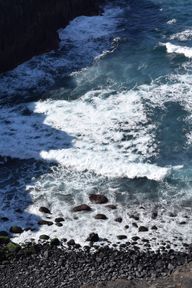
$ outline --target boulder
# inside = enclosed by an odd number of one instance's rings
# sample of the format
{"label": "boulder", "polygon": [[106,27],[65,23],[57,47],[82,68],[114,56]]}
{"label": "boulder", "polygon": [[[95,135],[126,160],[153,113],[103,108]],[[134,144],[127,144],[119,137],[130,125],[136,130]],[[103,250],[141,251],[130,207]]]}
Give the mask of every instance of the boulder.
{"label": "boulder", "polygon": [[38,221],[38,224],[41,225],[46,225],[50,226],[54,224],[52,223],[54,222],[45,220],[42,220]]}
{"label": "boulder", "polygon": [[10,228],[10,232],[16,234],[21,234],[23,231],[24,230],[20,227],[18,226],[13,226]]}
{"label": "boulder", "polygon": [[110,209],[113,210],[117,209],[117,206],[112,204],[108,204],[110,205],[108,205],[104,206]]}
{"label": "boulder", "polygon": [[105,220],[109,219],[105,216],[107,215],[101,214],[97,214],[97,216],[96,214],[94,218],[98,220]]}
{"label": "boulder", "polygon": [[39,239],[42,240],[49,240],[50,237],[47,235],[40,235]]}
{"label": "boulder", "polygon": [[40,207],[39,210],[41,213],[50,214],[51,214],[50,210],[48,208],[44,207]]}
{"label": "boulder", "polygon": [[149,230],[148,227],[144,226],[140,226],[138,230],[140,231],[138,232],[147,232]]}
{"label": "boulder", "polygon": [[128,239],[127,238],[127,236],[125,235],[119,235],[116,237],[120,240]]}
{"label": "boulder", "polygon": [[115,218],[115,221],[121,223],[123,221],[122,217],[119,217]]}
{"label": "boulder", "polygon": [[98,234],[94,233],[90,233],[87,239],[85,240],[87,241],[94,242],[98,242],[99,241],[99,237]]}
{"label": "boulder", "polygon": [[73,212],[82,212],[80,211],[88,212],[92,210],[91,207],[85,204],[80,204],[82,205],[77,206],[72,209]]}
{"label": "boulder", "polygon": [[10,240],[8,236],[0,236],[0,244],[8,244]]}
{"label": "boulder", "polygon": [[108,201],[107,197],[103,196],[105,195],[97,194],[91,194],[90,196],[89,194],[89,199],[92,203],[99,204],[106,204]]}
{"label": "boulder", "polygon": [[55,219],[56,224],[57,223],[64,222],[66,220],[62,217],[59,217]]}

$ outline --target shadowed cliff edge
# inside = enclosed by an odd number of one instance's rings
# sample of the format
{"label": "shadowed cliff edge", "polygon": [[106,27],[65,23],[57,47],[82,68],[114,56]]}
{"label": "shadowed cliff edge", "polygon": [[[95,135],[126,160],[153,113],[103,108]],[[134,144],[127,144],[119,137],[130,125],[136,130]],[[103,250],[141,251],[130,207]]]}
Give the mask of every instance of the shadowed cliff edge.
{"label": "shadowed cliff edge", "polygon": [[45,0],[47,1],[31,0],[26,1],[24,0],[0,0],[0,73],[8,70],[38,54],[57,48],[58,44],[58,37],[57,30],[60,28],[65,26],[74,18],[81,15],[91,15],[99,13],[99,4],[104,1],[98,0],[55,0]]}

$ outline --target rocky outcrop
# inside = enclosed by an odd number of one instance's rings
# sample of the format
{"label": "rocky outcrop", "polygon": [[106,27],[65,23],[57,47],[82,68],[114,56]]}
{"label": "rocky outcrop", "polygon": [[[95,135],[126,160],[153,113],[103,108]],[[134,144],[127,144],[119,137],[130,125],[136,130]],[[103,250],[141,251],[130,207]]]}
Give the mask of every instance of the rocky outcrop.
{"label": "rocky outcrop", "polygon": [[80,15],[90,15],[98,13],[101,0],[26,0],[0,0],[0,73],[12,68],[35,55],[57,48],[58,44],[58,35],[56,30],[67,25],[70,20]]}

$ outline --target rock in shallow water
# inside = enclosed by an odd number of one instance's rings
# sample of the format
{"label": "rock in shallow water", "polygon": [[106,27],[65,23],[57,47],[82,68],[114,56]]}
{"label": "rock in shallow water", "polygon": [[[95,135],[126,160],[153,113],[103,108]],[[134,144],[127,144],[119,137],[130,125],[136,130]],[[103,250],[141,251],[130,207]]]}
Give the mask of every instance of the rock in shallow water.
{"label": "rock in shallow water", "polygon": [[54,222],[45,220],[41,220],[37,223],[40,225],[46,225],[50,226],[54,224],[52,223]]}
{"label": "rock in shallow water", "polygon": [[13,226],[10,228],[10,232],[16,234],[21,234],[23,231],[24,230],[20,227],[18,226]]}
{"label": "rock in shallow water", "polygon": [[98,242],[99,241],[99,237],[98,234],[94,233],[90,233],[92,234],[89,234],[88,239],[87,237],[86,241],[94,242]]}
{"label": "rock in shallow water", "polygon": [[50,237],[47,235],[40,235],[39,239],[42,240],[49,240]]}
{"label": "rock in shallow water", "polygon": [[109,219],[105,216],[107,215],[101,214],[97,214],[97,216],[96,214],[94,218],[98,220],[105,220]]}
{"label": "rock in shallow water", "polygon": [[147,232],[148,231],[148,227],[142,226],[140,226],[138,230],[140,231],[138,232]]}
{"label": "rock in shallow water", "polygon": [[91,194],[90,196],[89,194],[89,198],[92,203],[99,204],[106,204],[108,201],[107,197],[103,196],[105,195],[97,194]]}
{"label": "rock in shallow water", "polygon": [[64,222],[66,220],[62,217],[59,217],[55,219],[56,224],[57,223]]}
{"label": "rock in shallow water", "polygon": [[39,210],[41,213],[50,214],[51,214],[50,210],[48,208],[44,207],[40,207]]}
{"label": "rock in shallow water", "polygon": [[117,206],[112,204],[108,204],[110,205],[108,205],[104,206],[110,209],[113,210],[117,209]]}
{"label": "rock in shallow water", "polygon": [[73,212],[79,212],[83,211],[87,212],[92,211],[91,207],[85,204],[84,204],[77,206],[72,209]]}

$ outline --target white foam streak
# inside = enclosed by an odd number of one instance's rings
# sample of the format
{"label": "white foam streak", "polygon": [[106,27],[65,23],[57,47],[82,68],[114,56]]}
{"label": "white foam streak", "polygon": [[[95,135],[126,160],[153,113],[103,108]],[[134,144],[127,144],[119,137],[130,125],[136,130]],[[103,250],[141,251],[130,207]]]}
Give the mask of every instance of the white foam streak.
{"label": "white foam streak", "polygon": [[183,41],[192,40],[192,31],[191,29],[188,29],[184,30],[184,31],[173,34],[170,38],[170,40],[176,40]]}
{"label": "white foam streak", "polygon": [[174,53],[183,55],[188,58],[192,58],[192,48],[185,46],[183,46],[175,45],[169,42],[161,44],[166,47],[168,53]]}

